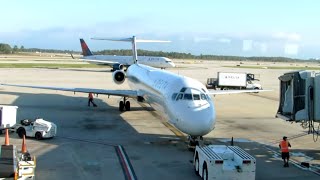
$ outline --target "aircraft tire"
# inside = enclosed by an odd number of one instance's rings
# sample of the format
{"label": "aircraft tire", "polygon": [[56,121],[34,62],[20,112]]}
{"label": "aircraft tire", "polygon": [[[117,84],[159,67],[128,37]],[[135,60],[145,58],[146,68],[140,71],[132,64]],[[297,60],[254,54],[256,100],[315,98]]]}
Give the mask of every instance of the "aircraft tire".
{"label": "aircraft tire", "polygon": [[126,111],[130,111],[130,101],[126,101],[125,106]]}
{"label": "aircraft tire", "polygon": [[125,102],[121,101],[119,103],[119,111],[123,111],[124,109],[124,103]]}

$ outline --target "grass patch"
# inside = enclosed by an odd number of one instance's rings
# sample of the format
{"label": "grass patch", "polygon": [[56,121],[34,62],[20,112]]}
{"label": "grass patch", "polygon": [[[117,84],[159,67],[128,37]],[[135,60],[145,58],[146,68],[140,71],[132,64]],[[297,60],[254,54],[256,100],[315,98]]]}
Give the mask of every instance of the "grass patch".
{"label": "grass patch", "polygon": [[281,69],[302,70],[320,70],[320,67],[300,67],[284,66],[224,66],[222,67],[236,68],[240,68],[257,69]]}
{"label": "grass patch", "polygon": [[93,64],[58,64],[40,63],[0,63],[0,68],[103,68],[106,66],[101,66]]}

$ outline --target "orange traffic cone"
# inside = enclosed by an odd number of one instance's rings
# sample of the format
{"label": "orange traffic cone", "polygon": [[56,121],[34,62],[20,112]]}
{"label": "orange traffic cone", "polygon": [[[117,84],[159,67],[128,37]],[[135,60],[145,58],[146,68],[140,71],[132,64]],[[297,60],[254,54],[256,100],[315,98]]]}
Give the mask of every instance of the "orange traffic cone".
{"label": "orange traffic cone", "polygon": [[23,135],[22,147],[21,152],[22,153],[27,153],[27,149],[25,141],[25,135]]}
{"label": "orange traffic cone", "polygon": [[9,140],[9,134],[8,129],[5,129],[5,145],[8,146],[10,145]]}

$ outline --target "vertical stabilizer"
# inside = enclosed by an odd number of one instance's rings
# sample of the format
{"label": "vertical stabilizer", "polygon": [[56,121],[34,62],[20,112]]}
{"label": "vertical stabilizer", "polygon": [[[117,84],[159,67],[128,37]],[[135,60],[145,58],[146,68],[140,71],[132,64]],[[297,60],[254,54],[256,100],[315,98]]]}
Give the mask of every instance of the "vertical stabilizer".
{"label": "vertical stabilizer", "polygon": [[80,39],[81,49],[82,47],[82,52],[83,56],[92,56],[93,54],[92,53],[83,39]]}

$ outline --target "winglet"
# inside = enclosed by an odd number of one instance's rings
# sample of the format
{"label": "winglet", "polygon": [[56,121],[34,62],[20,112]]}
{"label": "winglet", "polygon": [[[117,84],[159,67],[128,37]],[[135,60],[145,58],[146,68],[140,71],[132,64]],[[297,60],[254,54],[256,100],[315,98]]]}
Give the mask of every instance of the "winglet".
{"label": "winglet", "polygon": [[92,53],[83,39],[81,37],[80,42],[82,50],[83,57],[84,56],[92,56],[93,54]]}

